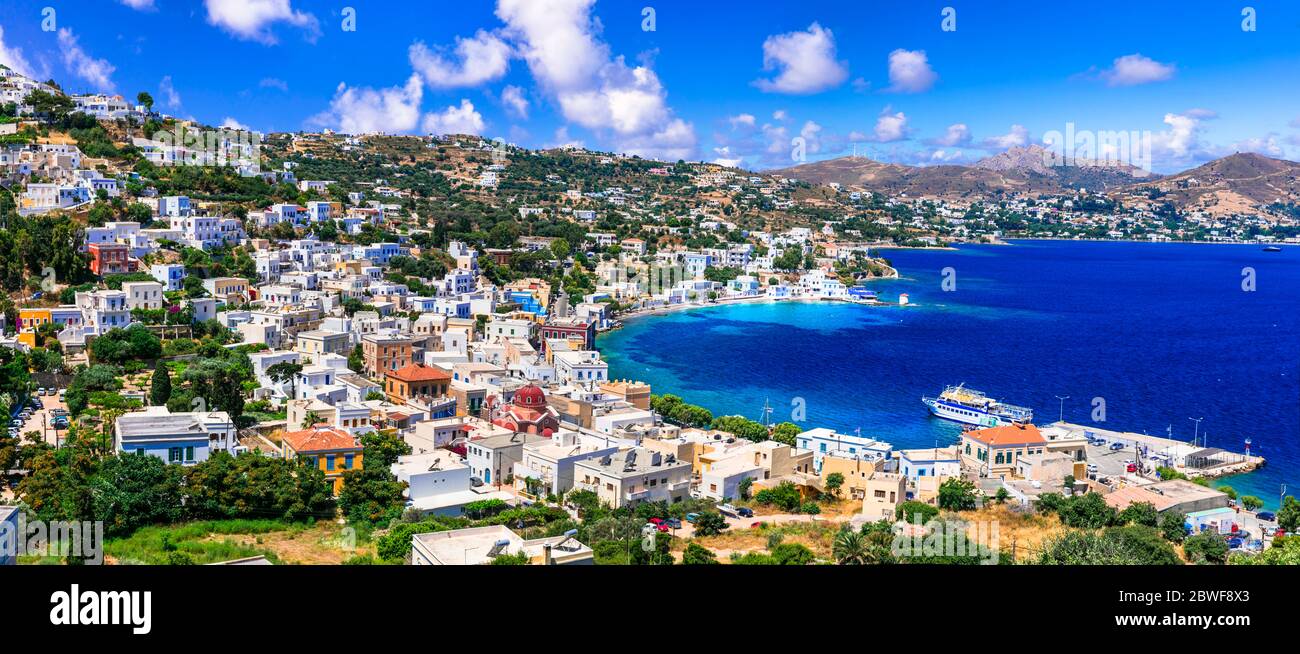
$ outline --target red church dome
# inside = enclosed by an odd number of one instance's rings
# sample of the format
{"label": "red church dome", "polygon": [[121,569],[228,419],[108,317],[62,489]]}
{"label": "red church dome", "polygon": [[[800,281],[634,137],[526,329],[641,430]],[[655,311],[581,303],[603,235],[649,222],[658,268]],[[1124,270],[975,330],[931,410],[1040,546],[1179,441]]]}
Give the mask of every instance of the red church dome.
{"label": "red church dome", "polygon": [[540,387],[530,384],[518,390],[514,396],[512,402],[516,406],[528,408],[539,409],[546,407],[546,399],[543,391]]}

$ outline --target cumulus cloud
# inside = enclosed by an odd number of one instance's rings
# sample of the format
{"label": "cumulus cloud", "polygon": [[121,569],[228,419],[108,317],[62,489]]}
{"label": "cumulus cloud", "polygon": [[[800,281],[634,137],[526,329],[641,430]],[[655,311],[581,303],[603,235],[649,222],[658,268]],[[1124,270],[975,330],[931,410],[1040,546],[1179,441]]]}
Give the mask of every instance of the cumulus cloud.
{"label": "cumulus cloud", "polygon": [[529,103],[523,90],[517,86],[506,86],[503,90],[501,96],[501,100],[508,114],[518,119],[525,120],[528,118]]}
{"label": "cumulus cloud", "polygon": [[963,123],[958,123],[948,126],[943,136],[930,139],[926,142],[931,145],[943,147],[959,147],[968,145],[971,141],[971,134],[967,125]]}
{"label": "cumulus cloud", "polygon": [[495,14],[506,24],[505,34],[515,45],[541,89],[555,101],[564,119],[605,136],[622,152],[671,160],[692,158],[696,141],[692,125],[675,116],[667,102],[667,93],[654,71],[646,65],[629,66],[622,56],[613,56],[608,45],[599,39],[590,11],[594,0],[499,0]]}
{"label": "cumulus cloud", "polygon": [[889,143],[904,140],[908,138],[907,118],[903,112],[890,113],[890,108],[886,107],[878,117],[872,135],[864,140],[880,143]]}
{"label": "cumulus cloud", "polygon": [[483,132],[485,125],[483,118],[469,99],[462,99],[459,106],[453,105],[446,107],[443,111],[426,114],[422,123],[422,132],[439,135],[450,134],[464,134],[479,135]]}
{"label": "cumulus cloud", "polygon": [[170,109],[176,110],[182,108],[182,101],[181,97],[174,87],[172,79],[170,75],[163,77],[159,84],[159,92],[164,105]]}
{"label": "cumulus cloud", "polygon": [[36,79],[44,79],[47,75],[39,75],[36,70],[24,56],[21,48],[8,46],[5,42],[3,25],[0,25],[0,63],[29,78]]}
{"label": "cumulus cloud", "polygon": [[1175,74],[1175,66],[1171,64],[1165,64],[1154,60],[1138,53],[1117,57],[1113,62],[1112,67],[1102,72],[1100,76],[1111,87],[1138,85],[1170,79]]}
{"label": "cumulus cloud", "polygon": [[1019,124],[1014,124],[1006,134],[989,137],[985,139],[981,142],[981,147],[988,150],[1001,151],[1014,147],[1022,147],[1028,144],[1029,140],[1029,134],[1027,128]]}
{"label": "cumulus cloud", "polygon": [[1231,149],[1237,152],[1250,152],[1276,158],[1283,157],[1285,153],[1279,141],[1278,135],[1271,133],[1263,137],[1247,138],[1232,144]]}
{"label": "cumulus cloud", "polygon": [[791,94],[810,94],[836,87],[843,83],[849,75],[847,63],[836,59],[836,48],[832,32],[815,22],[806,30],[770,36],[763,43],[763,66],[765,71],[778,71],[774,78],[756,80],[754,84],[762,91]]}
{"label": "cumulus cloud", "polygon": [[153,0],[118,0],[123,4],[133,9],[144,11],[145,10],[152,10],[156,8]]}
{"label": "cumulus cloud", "polygon": [[743,113],[729,117],[728,121],[732,126],[734,128],[740,126],[754,127],[756,123],[756,118],[752,114]]}
{"label": "cumulus cloud", "polygon": [[75,35],[67,28],[58,29],[57,36],[65,67],[77,77],[87,82],[100,91],[112,91],[115,86],[111,77],[117,68],[106,60],[92,57],[81,48]]}
{"label": "cumulus cloud", "polygon": [[418,74],[412,74],[403,86],[380,89],[349,87],[342,82],[337,88],[329,110],[310,119],[309,123],[316,125],[334,127],[345,133],[358,134],[382,132],[387,133],[406,133],[415,129],[419,121],[423,87]]}
{"label": "cumulus cloud", "polygon": [[232,117],[226,116],[220,126],[221,128],[225,129],[247,131],[251,131],[251,128],[241,123]]}
{"label": "cumulus cloud", "polygon": [[937,74],[933,71],[928,61],[925,51],[921,50],[911,51],[903,49],[896,49],[889,54],[888,63],[890,85],[886,91],[901,93],[916,93],[925,91],[930,89],[938,78]]}
{"label": "cumulus cloud", "polygon": [[207,11],[207,20],[209,24],[216,26],[241,39],[255,41],[271,46],[278,41],[270,28],[274,23],[283,22],[306,31],[308,39],[314,41],[320,34],[319,22],[312,14],[293,9],[290,0],[204,0]]}
{"label": "cumulus cloud", "polygon": [[411,64],[431,88],[456,88],[473,86],[498,79],[507,72],[512,52],[510,46],[497,35],[480,29],[472,38],[457,37],[453,56],[445,49],[431,49],[421,42],[417,42],[410,46],[408,53]]}

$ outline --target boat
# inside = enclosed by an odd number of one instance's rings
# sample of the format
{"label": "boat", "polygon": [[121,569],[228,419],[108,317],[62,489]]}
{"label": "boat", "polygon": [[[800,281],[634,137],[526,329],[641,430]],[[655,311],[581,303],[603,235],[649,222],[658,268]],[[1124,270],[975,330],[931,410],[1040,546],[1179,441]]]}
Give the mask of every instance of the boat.
{"label": "boat", "polygon": [[938,397],[923,397],[922,401],[929,409],[932,414],[940,418],[980,427],[994,427],[1015,424],[1025,424],[1033,421],[1033,413],[1031,409],[1004,403],[989,397],[980,391],[968,388],[962,384],[947,387]]}
{"label": "boat", "polygon": [[1278,246],[1267,246],[1263,248],[1263,251],[1268,252],[1278,252],[1282,251],[1282,248]]}

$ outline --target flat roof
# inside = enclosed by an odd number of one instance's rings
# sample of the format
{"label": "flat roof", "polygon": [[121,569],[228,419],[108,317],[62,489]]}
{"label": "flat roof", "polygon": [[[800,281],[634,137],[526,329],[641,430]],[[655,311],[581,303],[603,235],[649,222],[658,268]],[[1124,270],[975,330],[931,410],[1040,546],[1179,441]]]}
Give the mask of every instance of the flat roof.
{"label": "flat roof", "polygon": [[589,558],[591,554],[590,548],[574,539],[563,536],[530,540],[525,540],[509,529],[500,525],[420,534],[413,536],[414,541],[418,542],[423,550],[429,553],[442,565],[481,565],[490,563],[493,557],[489,556],[500,542],[498,552],[502,554],[515,554],[522,551],[531,558],[542,557],[544,545],[552,545],[552,554],[557,560]]}

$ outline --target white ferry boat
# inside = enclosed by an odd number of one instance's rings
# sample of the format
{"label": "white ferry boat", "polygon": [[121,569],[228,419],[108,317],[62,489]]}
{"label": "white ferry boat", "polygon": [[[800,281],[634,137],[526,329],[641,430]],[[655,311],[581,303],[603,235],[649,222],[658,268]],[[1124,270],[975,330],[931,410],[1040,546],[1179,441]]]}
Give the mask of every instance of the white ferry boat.
{"label": "white ferry boat", "polygon": [[994,427],[1018,423],[1022,424],[1032,422],[1033,412],[1028,408],[1006,404],[988,397],[982,392],[964,387],[964,383],[946,388],[937,398],[924,396],[922,400],[932,414],[941,418],[982,427]]}

